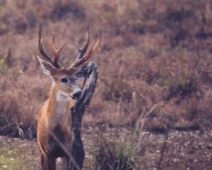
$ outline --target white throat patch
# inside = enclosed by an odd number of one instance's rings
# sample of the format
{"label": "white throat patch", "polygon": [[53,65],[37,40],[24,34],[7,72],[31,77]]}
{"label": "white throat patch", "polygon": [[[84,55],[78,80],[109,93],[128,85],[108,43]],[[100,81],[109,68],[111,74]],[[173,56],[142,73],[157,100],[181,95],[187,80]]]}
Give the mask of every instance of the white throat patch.
{"label": "white throat patch", "polygon": [[70,98],[68,95],[69,94],[66,94],[60,91],[60,93],[59,91],[56,95],[56,101],[58,102],[57,104],[56,113],[58,118],[62,121],[64,121],[65,116],[68,110],[66,109],[68,109],[67,106],[69,104]]}
{"label": "white throat patch", "polygon": [[64,93],[61,91],[60,91],[56,94],[56,98],[57,102],[66,102],[70,101],[70,96],[68,94]]}

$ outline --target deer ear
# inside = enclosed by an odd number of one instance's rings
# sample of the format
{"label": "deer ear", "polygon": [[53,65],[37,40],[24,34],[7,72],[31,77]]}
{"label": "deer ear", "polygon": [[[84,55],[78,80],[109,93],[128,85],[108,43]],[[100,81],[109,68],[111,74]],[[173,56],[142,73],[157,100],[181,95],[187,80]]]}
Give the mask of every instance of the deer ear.
{"label": "deer ear", "polygon": [[51,76],[56,74],[58,70],[56,69],[58,68],[56,68],[50,63],[42,59],[38,56],[37,57],[40,63],[44,73],[47,75],[50,75]]}
{"label": "deer ear", "polygon": [[77,78],[84,78],[86,74],[87,70],[87,67],[89,63],[87,62],[83,64],[77,69],[77,70],[75,74]]}

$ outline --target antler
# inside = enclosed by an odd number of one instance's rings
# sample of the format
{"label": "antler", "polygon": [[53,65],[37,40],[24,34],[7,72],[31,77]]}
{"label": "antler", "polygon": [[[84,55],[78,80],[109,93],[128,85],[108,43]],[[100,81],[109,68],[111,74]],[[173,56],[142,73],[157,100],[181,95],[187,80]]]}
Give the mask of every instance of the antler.
{"label": "antler", "polygon": [[89,41],[89,27],[87,30],[87,42],[82,50],[78,50],[80,51],[80,54],[74,62],[75,63],[71,64],[70,68],[77,68],[91,57],[97,49],[98,48],[101,41],[101,33],[100,31],[99,36],[95,44],[93,44],[89,52],[84,56],[85,53],[88,47]]}
{"label": "antler", "polygon": [[75,44],[77,44],[79,53],[80,53],[78,57],[77,58],[77,59],[81,59],[84,55],[87,50],[87,49],[89,45],[89,38],[90,40],[89,33],[89,26],[87,27],[86,38],[86,43],[82,49],[80,49],[78,43]]}
{"label": "antler", "polygon": [[[53,66],[58,69],[62,69],[64,67],[58,63],[59,55],[60,52],[66,43],[66,42],[62,45],[61,45],[59,49],[56,49],[54,44],[54,40],[55,34],[53,35],[51,43],[51,47],[54,54],[54,60],[49,56],[46,53],[44,49],[43,43],[43,39],[41,39],[41,25],[40,23],[39,32],[39,37],[38,42],[40,54],[42,55],[42,59],[49,63]],[[77,68],[91,57],[97,49],[101,41],[101,32],[99,33],[99,37],[96,42],[97,43],[93,44],[89,52],[85,55],[86,52],[88,48],[89,44],[89,27],[87,27],[86,40],[86,42],[83,48],[82,49],[78,48],[80,54],[78,56],[74,62],[69,68]]]}
{"label": "antler", "polygon": [[55,47],[54,43],[54,39],[55,33],[52,38],[51,44],[52,50],[54,54],[54,65],[58,65],[59,54],[62,49],[66,43],[65,41],[64,44],[60,46],[61,47],[57,50]]}
{"label": "antler", "polygon": [[38,42],[39,46],[39,50],[41,54],[43,59],[48,62],[54,66],[58,69],[60,69],[64,67],[62,66],[58,63],[59,53],[62,49],[66,43],[66,41],[58,50],[55,48],[54,41],[54,36],[55,36],[54,34],[52,40],[51,45],[54,55],[54,60],[52,60],[52,58],[47,55],[44,49],[43,42],[42,44],[43,40],[42,38],[41,40],[41,25],[40,23],[39,32],[39,37]]}

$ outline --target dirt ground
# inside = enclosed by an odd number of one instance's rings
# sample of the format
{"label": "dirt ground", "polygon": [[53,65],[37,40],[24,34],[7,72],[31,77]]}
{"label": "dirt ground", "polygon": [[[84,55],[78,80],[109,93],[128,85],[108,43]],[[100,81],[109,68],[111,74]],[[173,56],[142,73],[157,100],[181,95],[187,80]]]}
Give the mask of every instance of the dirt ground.
{"label": "dirt ground", "polygon": [[[78,54],[75,42],[79,43],[79,47],[84,46],[86,27],[90,26],[91,45],[96,41],[100,29],[102,33],[102,39],[100,47],[91,59],[98,67],[98,81],[94,95],[83,119],[83,131],[82,136],[86,153],[83,170],[102,170],[94,167],[96,149],[102,151],[95,139],[103,135],[119,144],[120,140],[125,148],[133,144],[132,157],[134,170],[210,170],[212,166],[212,53],[212,0],[206,0],[121,0],[92,0],[88,1],[80,0],[75,1],[61,0],[0,0],[0,119],[0,135],[7,135],[15,138],[0,136],[0,170],[36,170],[41,169],[39,155],[36,140],[22,140],[14,137],[19,137],[31,139],[36,136],[36,127],[39,109],[48,98],[52,81],[43,73],[38,60],[36,56],[40,54],[38,46],[38,34],[39,24],[42,23],[42,37],[47,54],[52,56],[49,41],[56,32],[55,42],[56,48],[66,40],[67,44],[61,52],[60,63],[66,67],[74,61]],[[145,128],[138,130],[133,127],[141,126]],[[107,154],[102,156],[102,160],[107,159]],[[99,127],[105,123],[108,127]]]}
{"label": "dirt ground", "polygon": [[[170,131],[165,134],[155,134],[147,132],[143,132],[138,140],[139,141],[143,141],[137,145],[137,151],[139,151],[138,162],[136,162],[137,169],[142,170],[174,170],[178,169],[185,170],[210,170],[212,166],[212,131],[208,132],[192,131],[193,132],[177,131]],[[0,140],[1,149],[0,147],[0,169],[14,170],[34,170],[41,169],[40,165],[39,154],[37,147],[36,140],[31,141],[27,140],[23,140],[15,138],[10,138],[2,136],[1,135]],[[91,128],[87,128],[83,133],[83,140],[86,152],[86,156],[84,164],[84,169],[92,169],[89,163],[91,161],[90,148],[95,147],[94,138],[95,134],[91,131],[95,130]],[[121,136],[126,135],[133,134],[132,130],[121,128],[112,128],[107,131],[107,136],[111,133],[118,134],[117,138],[121,138]]]}

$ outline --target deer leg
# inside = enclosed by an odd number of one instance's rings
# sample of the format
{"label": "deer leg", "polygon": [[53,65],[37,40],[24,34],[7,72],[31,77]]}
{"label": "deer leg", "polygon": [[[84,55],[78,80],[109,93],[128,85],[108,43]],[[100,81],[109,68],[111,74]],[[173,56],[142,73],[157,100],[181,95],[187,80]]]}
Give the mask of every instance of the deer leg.
{"label": "deer leg", "polygon": [[56,170],[56,162],[54,158],[46,156],[47,155],[41,154],[41,162],[42,170]]}
{"label": "deer leg", "polygon": [[46,155],[45,154],[41,154],[41,162],[42,170],[49,170],[48,167],[48,160]]}
{"label": "deer leg", "polygon": [[56,162],[55,158],[54,158],[50,156],[48,158],[48,170],[56,170]]}
{"label": "deer leg", "polygon": [[68,157],[64,157],[62,158],[63,160],[63,169],[66,170],[70,170],[70,158]]}
{"label": "deer leg", "polygon": [[45,167],[47,166],[45,164],[46,160],[45,162],[45,158],[41,153],[41,162],[42,170],[43,170],[47,169]]}

